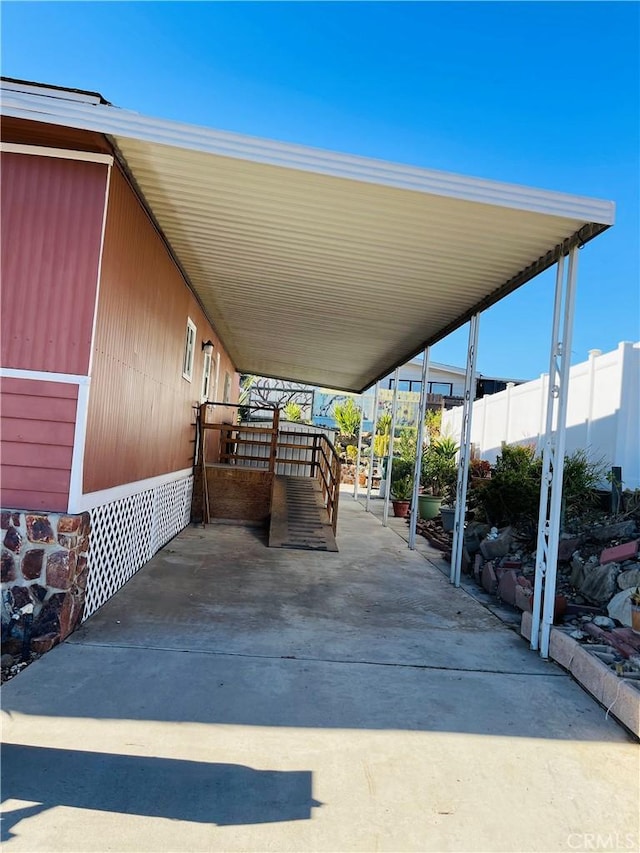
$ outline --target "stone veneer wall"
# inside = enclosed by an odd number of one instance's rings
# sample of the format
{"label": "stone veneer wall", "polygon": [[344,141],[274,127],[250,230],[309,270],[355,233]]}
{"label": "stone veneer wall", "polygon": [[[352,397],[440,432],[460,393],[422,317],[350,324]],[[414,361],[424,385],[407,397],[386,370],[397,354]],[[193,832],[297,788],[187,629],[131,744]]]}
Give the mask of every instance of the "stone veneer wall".
{"label": "stone veneer wall", "polygon": [[31,650],[37,652],[47,651],[70,634],[80,622],[83,612],[87,580],[89,539],[91,527],[89,513],[74,515],[54,513],[41,514],[12,510],[2,510],[0,520],[2,544],[1,561],[1,614],[3,651],[20,655],[24,636],[29,630],[30,616],[21,609],[33,604],[31,631]]}

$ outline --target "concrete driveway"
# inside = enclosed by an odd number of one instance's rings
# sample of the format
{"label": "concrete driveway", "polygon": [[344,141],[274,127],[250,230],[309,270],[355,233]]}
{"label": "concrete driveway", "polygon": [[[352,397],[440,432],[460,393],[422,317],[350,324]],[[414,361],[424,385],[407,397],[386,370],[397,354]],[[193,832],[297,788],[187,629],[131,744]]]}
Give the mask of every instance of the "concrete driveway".
{"label": "concrete driveway", "polygon": [[267,549],[261,532],[233,525],[187,530],[171,542],[75,635],[3,687],[3,832],[7,851],[479,851],[638,850],[639,756],[637,744],[556,665],[542,662],[517,635],[463,591],[453,589],[438,570],[344,494],[336,554]]}

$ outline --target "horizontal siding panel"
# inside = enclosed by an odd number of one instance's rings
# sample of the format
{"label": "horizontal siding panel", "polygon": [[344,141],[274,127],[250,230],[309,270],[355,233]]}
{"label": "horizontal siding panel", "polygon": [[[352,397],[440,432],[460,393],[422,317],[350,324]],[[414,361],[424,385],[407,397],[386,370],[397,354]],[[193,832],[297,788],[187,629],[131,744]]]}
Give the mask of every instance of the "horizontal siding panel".
{"label": "horizontal siding panel", "polygon": [[68,447],[72,447],[74,442],[75,423],[62,423],[46,420],[24,420],[20,418],[10,418],[2,416],[2,437],[3,441],[31,443],[46,443]]}
{"label": "horizontal siding panel", "polygon": [[2,471],[2,489],[37,491],[42,491],[64,495],[68,495],[70,476],[70,470],[58,469],[26,468],[22,466],[16,466],[8,464],[3,464]]}
{"label": "horizontal siding panel", "polygon": [[74,383],[66,383],[60,382],[44,381],[37,379],[26,379],[4,378],[0,381],[0,388],[3,394],[10,393],[14,395],[19,395],[37,397],[48,397],[65,398],[77,400],[78,394],[78,385]]}
{"label": "horizontal siding panel", "polygon": [[70,472],[72,457],[72,447],[64,446],[57,446],[44,443],[25,443],[17,441],[6,441],[3,434],[3,439],[0,445],[3,464],[7,464],[21,467],[62,469]]}
{"label": "horizontal siding panel", "polygon": [[[2,385],[1,440],[0,444],[1,482],[0,503],[5,507],[58,511],[67,509],[73,450],[78,387],[64,383],[41,382],[37,380],[5,379]],[[53,396],[57,391],[63,395],[60,399]]]}
{"label": "horizontal siding panel", "polygon": [[3,298],[2,325],[2,365],[7,367],[85,375],[88,370],[96,292],[107,174],[107,165],[3,152],[0,219]]}
{"label": "horizontal siding panel", "polygon": [[46,419],[75,424],[76,401],[68,398],[60,399],[53,397],[31,397],[9,394],[3,391],[2,417],[40,420],[46,412]]}
{"label": "horizontal siding panel", "polygon": [[0,503],[3,508],[20,510],[58,512],[67,512],[67,495],[53,492],[33,491],[21,489],[11,489],[3,487],[0,493]]}

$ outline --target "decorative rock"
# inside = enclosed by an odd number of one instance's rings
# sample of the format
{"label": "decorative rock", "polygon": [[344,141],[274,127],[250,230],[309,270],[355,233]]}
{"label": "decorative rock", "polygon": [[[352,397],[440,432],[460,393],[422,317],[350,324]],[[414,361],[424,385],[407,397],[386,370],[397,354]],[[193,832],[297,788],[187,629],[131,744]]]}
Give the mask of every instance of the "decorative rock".
{"label": "decorative rock", "polygon": [[481,583],[481,579],[482,569],[484,561],[482,556],[480,553],[476,553],[474,560],[474,564],[473,571],[474,577],[477,583]]}
{"label": "decorative rock", "polygon": [[617,578],[617,584],[619,588],[623,590],[632,587],[636,587],[640,586],[640,569],[629,569],[631,570],[624,571],[619,574]]}
{"label": "decorative rock", "polygon": [[614,562],[622,562],[626,560],[632,559],[637,555],[640,540],[634,540],[610,548],[604,549],[601,554],[600,559],[600,564],[603,565]]}
{"label": "decorative rock", "polygon": [[44,549],[29,549],[24,555],[22,561],[22,572],[24,579],[31,580],[39,579],[42,569],[44,553]]}
{"label": "decorative rock", "polygon": [[86,588],[88,573],[88,568],[87,557],[81,556],[77,558],[75,582],[79,588],[83,590]]}
{"label": "decorative rock", "polygon": [[84,600],[84,595],[77,589],[73,592],[66,594],[60,613],[60,639],[63,640],[75,629],[82,615]]}
{"label": "decorative rock", "polygon": [[609,617],[601,615],[594,616],[593,622],[596,626],[607,629],[611,629],[615,628],[615,624],[614,620]]}
{"label": "decorative rock", "polygon": [[558,560],[564,562],[569,561],[581,542],[581,537],[573,537],[568,539],[561,539],[559,543],[558,556]]}
{"label": "decorative rock", "polygon": [[54,534],[49,519],[47,515],[28,515],[26,517],[27,534],[29,541],[34,542],[51,543],[55,542]]}
{"label": "decorative rock", "polygon": [[533,600],[533,592],[517,583],[514,592],[514,604],[519,609],[526,612],[531,611]]}
{"label": "decorative rock", "polygon": [[631,538],[637,534],[637,523],[633,520],[628,520],[614,523],[599,528],[595,527],[590,530],[590,536],[598,541],[605,542],[612,539]]}
{"label": "decorative rock", "polygon": [[73,570],[70,566],[70,555],[68,551],[58,551],[49,555],[47,559],[46,580],[48,586],[53,588],[62,589],[68,589],[71,583],[71,575]]}
{"label": "decorative rock", "polygon": [[2,583],[10,582],[16,580],[16,569],[13,555],[7,550],[3,549],[1,554],[0,571],[0,579]]}
{"label": "decorative rock", "polygon": [[610,617],[626,626],[631,627],[631,599],[634,589],[630,587],[616,594],[607,605],[607,611]]}
{"label": "decorative rock", "polygon": [[493,595],[496,593],[498,585],[496,575],[491,562],[487,562],[483,565],[481,579],[482,585],[487,592]]}
{"label": "decorative rock", "polygon": [[11,518],[11,514],[3,510],[0,514],[0,529],[7,530],[9,526]]}
{"label": "decorative rock", "polygon": [[29,587],[32,596],[35,602],[42,602],[46,597],[48,591],[47,588],[38,584],[31,584]]}
{"label": "decorative rock", "polygon": [[0,658],[0,666],[3,668],[8,668],[14,664],[14,659],[12,655],[7,653],[3,653]]}
{"label": "decorative rock", "polygon": [[54,633],[58,636],[60,629],[60,612],[62,608],[65,596],[65,593],[58,593],[53,595],[44,603],[40,612],[34,621],[32,633],[33,637],[41,636],[48,633]]}
{"label": "decorative rock", "polygon": [[497,538],[493,539],[487,537],[480,543],[480,550],[484,558],[487,560],[499,559],[508,555],[511,549],[513,542],[512,527],[508,527],[498,534]]}
{"label": "decorative rock", "polygon": [[48,651],[60,641],[60,634],[53,632],[52,632],[36,637],[31,640],[31,650],[38,654],[42,654]]}
{"label": "decorative rock", "polygon": [[580,593],[586,598],[596,604],[604,604],[612,598],[617,590],[617,577],[620,571],[620,566],[614,562],[604,566],[598,566],[589,571],[580,587]]}
{"label": "decorative rock", "polygon": [[464,533],[464,545],[468,552],[472,556],[480,550],[480,546],[482,539],[486,536],[489,531],[489,525],[478,522],[470,522],[466,527]]}
{"label": "decorative rock", "polygon": [[60,534],[58,537],[58,542],[64,549],[70,550],[76,547],[77,543],[78,537],[74,535]]}
{"label": "decorative rock", "polygon": [[28,604],[33,604],[33,599],[30,593],[30,587],[26,586],[13,586],[10,591],[13,602],[13,606],[16,611]]}
{"label": "decorative rock", "polygon": [[510,605],[515,606],[515,600],[517,581],[517,572],[513,569],[509,569],[503,573],[499,581],[497,591],[498,597]]}
{"label": "decorative rock", "polygon": [[15,527],[10,526],[7,531],[3,543],[6,548],[16,554],[19,554],[23,540],[22,537]]}
{"label": "decorative rock", "polygon": [[64,515],[60,517],[57,525],[58,533],[75,533],[80,529],[83,519],[82,515]]}

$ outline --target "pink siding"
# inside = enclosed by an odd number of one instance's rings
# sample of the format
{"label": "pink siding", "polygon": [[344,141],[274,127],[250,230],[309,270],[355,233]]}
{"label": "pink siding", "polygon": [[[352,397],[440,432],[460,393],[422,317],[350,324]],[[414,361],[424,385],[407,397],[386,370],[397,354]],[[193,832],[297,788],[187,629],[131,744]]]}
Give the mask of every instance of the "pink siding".
{"label": "pink siding", "polygon": [[1,331],[1,360],[4,367],[81,374],[88,372],[106,184],[107,165],[12,153],[3,153],[0,221],[3,303]]}
{"label": "pink siding", "polygon": [[26,379],[2,379],[2,398],[0,456],[1,465],[0,480],[0,505],[6,508],[57,511],[67,511],[78,389],[76,385]]}

